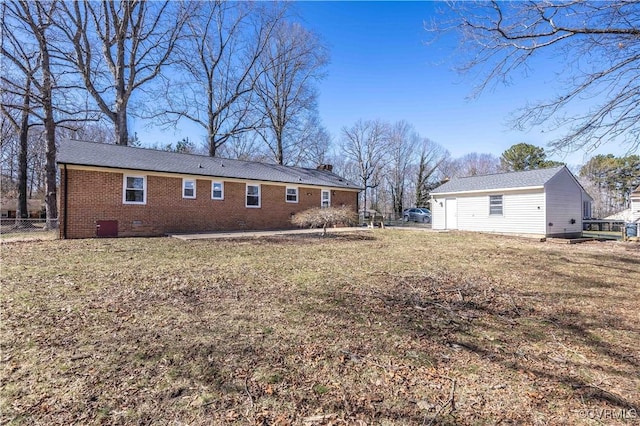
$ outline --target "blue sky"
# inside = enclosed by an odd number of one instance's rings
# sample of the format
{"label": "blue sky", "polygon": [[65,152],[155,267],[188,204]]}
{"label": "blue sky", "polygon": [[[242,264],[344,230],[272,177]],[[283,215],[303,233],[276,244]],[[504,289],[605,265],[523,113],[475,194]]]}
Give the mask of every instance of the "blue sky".
{"label": "blue sky", "polygon": [[[318,103],[320,117],[336,143],[340,143],[341,129],[352,125],[358,120],[380,119],[390,122],[404,120],[412,124],[419,133],[447,148],[454,158],[473,152],[500,155],[512,145],[523,142],[547,148],[547,143],[560,134],[544,132],[539,128],[523,132],[510,129],[508,123],[511,114],[528,103],[548,99],[560,88],[555,72],[562,70],[558,56],[538,60],[527,75],[515,76],[513,84],[508,87],[498,86],[484,92],[477,98],[469,99],[477,82],[470,76],[460,76],[453,68],[456,57],[457,40],[455,34],[448,34],[429,44],[432,36],[424,28],[425,21],[443,19],[436,9],[446,10],[446,3],[409,1],[385,2],[300,1],[295,3],[296,12],[304,25],[319,35],[329,48],[331,58],[326,77],[318,86],[319,96]],[[622,147],[610,143],[592,153],[579,152],[549,157],[575,166],[583,164],[592,156],[599,153],[621,155],[626,153]],[[154,143],[155,139],[167,141],[168,134],[157,129],[143,129],[143,123],[133,121],[130,131],[140,131],[145,143]],[[168,140],[175,141],[185,137],[201,141],[203,134],[202,129],[185,123]]]}
{"label": "blue sky", "polygon": [[[555,136],[536,128],[525,132],[512,130],[507,126],[510,114],[527,103],[551,97],[556,88],[554,71],[559,68],[540,60],[528,76],[519,79],[509,87],[499,86],[482,93],[479,98],[469,99],[477,82],[469,76],[463,77],[453,70],[457,44],[456,35],[450,34],[429,45],[431,36],[424,28],[424,21],[443,18],[435,9],[447,8],[445,4],[436,2],[408,2],[297,2],[297,8],[306,27],[314,31],[328,44],[331,58],[327,76],[319,85],[319,112],[324,124],[337,141],[340,137],[340,128],[354,124],[359,119],[405,120],[414,125],[420,134],[444,146],[455,157],[475,152],[499,155],[513,144],[524,142],[543,147]],[[551,158],[571,164],[582,164],[594,154],[580,151],[565,156],[557,155]],[[622,155],[624,150],[612,143],[595,152]]]}

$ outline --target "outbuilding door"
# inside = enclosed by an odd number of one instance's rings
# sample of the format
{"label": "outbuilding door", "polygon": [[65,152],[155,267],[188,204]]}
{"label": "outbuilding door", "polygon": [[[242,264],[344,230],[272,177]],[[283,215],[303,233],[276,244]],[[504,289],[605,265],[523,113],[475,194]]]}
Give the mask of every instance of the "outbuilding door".
{"label": "outbuilding door", "polygon": [[445,229],[458,229],[457,218],[457,198],[446,198],[445,201]]}

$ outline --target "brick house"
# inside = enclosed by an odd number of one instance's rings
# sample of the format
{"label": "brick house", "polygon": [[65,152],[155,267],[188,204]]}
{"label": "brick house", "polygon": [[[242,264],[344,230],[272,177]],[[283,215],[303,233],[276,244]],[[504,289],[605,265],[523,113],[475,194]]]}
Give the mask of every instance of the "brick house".
{"label": "brick house", "polygon": [[359,187],[333,173],[329,165],[311,169],[209,157],[106,144],[67,140],[60,143],[57,162],[60,170],[59,212],[60,238],[81,238],[127,236],[161,236],[169,233],[244,230],[286,229],[294,227],[289,220],[293,214],[310,208],[324,206],[351,206],[356,213]]}

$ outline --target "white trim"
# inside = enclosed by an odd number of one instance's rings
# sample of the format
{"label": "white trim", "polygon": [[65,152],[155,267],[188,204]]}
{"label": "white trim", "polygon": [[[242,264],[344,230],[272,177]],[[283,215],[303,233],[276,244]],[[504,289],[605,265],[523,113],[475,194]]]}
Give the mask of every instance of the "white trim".
{"label": "white trim", "polygon": [[[500,217],[504,216],[504,195],[502,194],[494,194],[488,196],[489,198],[489,217]],[[492,205],[491,201],[492,197],[500,197],[500,213],[492,213]],[[497,204],[494,205],[497,206]]]}
{"label": "white trim", "polygon": [[[196,194],[197,180],[195,179],[187,178],[183,178],[182,181],[182,198],[187,199],[194,199],[196,198]],[[193,183],[193,195],[189,196],[185,195],[186,185],[189,181]]]}
{"label": "white trim", "polygon": [[[294,187],[288,186],[286,187],[285,188],[285,201],[288,203],[298,203],[299,201],[299,189],[298,187]],[[289,195],[288,191],[290,190],[294,190],[295,192],[295,200],[293,201],[291,201],[288,199]]]}
{"label": "white trim", "polygon": [[[261,208],[261,186],[260,184],[250,183],[246,183],[245,186],[245,207],[248,208]],[[247,203],[249,195],[248,190],[250,186],[259,188],[258,189],[258,193],[257,194],[258,200],[258,204],[256,205],[248,205]]]}
{"label": "white trim", "polygon": [[[211,181],[211,199],[214,200],[224,200],[224,181]],[[221,194],[221,196],[219,197],[214,197],[214,188],[215,184],[220,184]]]}
{"label": "white trim", "polygon": [[514,191],[519,191],[539,189],[545,189],[544,185],[540,186],[517,187],[509,188],[496,188],[477,190],[460,191],[452,192],[433,192],[429,194],[435,198],[440,198],[438,197],[446,198],[450,195],[472,194],[485,193],[495,193],[500,192],[502,193]]}
{"label": "white trim", "polygon": [[[147,201],[147,175],[133,175],[123,174],[123,191],[122,196],[123,204],[138,205],[146,205]],[[127,201],[126,196],[127,190],[139,190],[141,189],[129,188],[127,186],[127,178],[135,178],[143,180],[143,186],[141,190],[143,191],[143,201]]]}

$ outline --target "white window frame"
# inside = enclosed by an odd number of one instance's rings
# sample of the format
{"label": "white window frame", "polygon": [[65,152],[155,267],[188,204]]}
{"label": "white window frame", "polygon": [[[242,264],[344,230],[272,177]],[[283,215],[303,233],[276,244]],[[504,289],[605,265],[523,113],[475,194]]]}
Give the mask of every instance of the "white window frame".
{"label": "white window frame", "polygon": [[[489,216],[503,216],[504,214],[504,196],[499,194],[495,195],[490,195],[489,198]],[[496,206],[495,207],[499,206],[500,208],[500,212],[492,212],[492,207]],[[492,203],[492,199],[497,200],[498,198],[499,196],[500,202],[501,203]]]}
{"label": "white window frame", "polygon": [[[299,197],[299,188],[297,187],[286,187],[285,192],[285,201],[288,203],[298,203]],[[294,194],[289,194],[290,189],[291,190],[295,191],[295,196],[295,200],[289,200],[289,196],[291,195],[293,196]]]}
{"label": "white window frame", "polygon": [[[189,199],[196,199],[196,195],[197,179],[183,178],[182,183],[182,198]],[[187,196],[189,195],[185,195],[186,187],[187,182],[192,182],[193,184],[193,195]]]}
{"label": "white window frame", "polygon": [[[220,181],[212,181],[211,184],[211,199],[214,200],[224,200],[224,182]],[[215,197],[214,195],[214,191],[216,183],[220,185],[220,189],[221,195],[220,197]]]}
{"label": "white window frame", "polygon": [[[248,208],[261,208],[261,185],[259,184],[253,184],[247,183],[245,189],[245,207]],[[249,187],[257,187],[258,191],[257,193],[258,203],[257,205],[249,205],[247,201],[248,201],[249,193]],[[251,195],[254,196],[256,195]]]}
{"label": "white window frame", "polygon": [[[321,192],[321,208],[326,208],[331,207],[331,191],[327,189],[322,189]],[[324,205],[325,199],[324,195],[327,194],[327,199],[326,197],[327,205]]]}
{"label": "white window frame", "polygon": [[[147,175],[131,175],[123,174],[123,204],[141,205],[145,205],[147,202]],[[136,191],[141,190],[137,188],[127,188],[127,182],[128,178],[142,179],[143,183],[142,187],[143,195],[143,201],[127,201],[127,190]]]}

